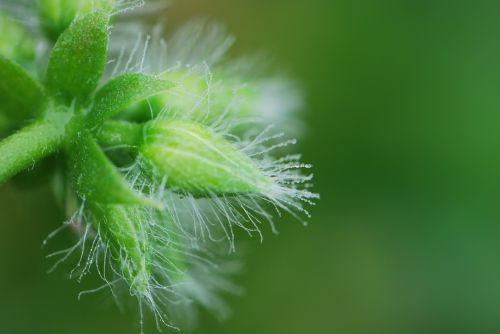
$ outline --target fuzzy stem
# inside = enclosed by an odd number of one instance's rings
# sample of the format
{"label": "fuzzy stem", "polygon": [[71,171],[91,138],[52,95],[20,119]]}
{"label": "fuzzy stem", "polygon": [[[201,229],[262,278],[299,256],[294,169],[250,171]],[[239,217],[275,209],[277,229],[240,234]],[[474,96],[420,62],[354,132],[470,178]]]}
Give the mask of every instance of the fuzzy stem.
{"label": "fuzzy stem", "polygon": [[38,161],[53,153],[62,145],[64,134],[64,129],[67,117],[55,113],[42,119],[36,121],[32,124],[22,129],[0,142],[0,185],[4,183],[11,177],[25,169],[33,165]]}
{"label": "fuzzy stem", "polygon": [[134,123],[122,121],[108,121],[103,124],[97,135],[97,138],[100,144],[106,147],[117,146],[125,146],[131,148],[137,148],[142,141],[143,135],[143,125],[141,124]]}

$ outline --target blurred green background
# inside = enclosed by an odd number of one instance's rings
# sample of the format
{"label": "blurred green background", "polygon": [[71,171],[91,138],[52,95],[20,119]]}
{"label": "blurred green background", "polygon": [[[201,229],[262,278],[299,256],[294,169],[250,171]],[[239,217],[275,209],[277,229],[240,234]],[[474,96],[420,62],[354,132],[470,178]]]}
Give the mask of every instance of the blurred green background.
{"label": "blurred green background", "polygon": [[[249,239],[246,267],[236,281],[247,290],[244,296],[227,298],[235,314],[222,324],[203,313],[198,333],[337,333],[341,334],[382,333],[500,333],[500,130],[500,1],[377,0],[178,0],[166,13],[170,28],[193,17],[206,16],[222,20],[239,39],[234,54],[267,50],[280,66],[300,80],[307,95],[307,109],[303,115],[309,130],[297,149],[304,153],[304,160],[314,164],[316,190],[322,197],[307,228],[288,218],[279,223],[280,235],[276,236],[267,231],[264,245]],[[120,314],[108,299],[100,295],[88,296],[77,302],[77,293],[87,286],[65,279],[63,270],[47,276],[48,263],[40,242],[63,220],[47,188],[24,192],[5,185],[0,191],[0,333],[139,333],[136,314]]]}

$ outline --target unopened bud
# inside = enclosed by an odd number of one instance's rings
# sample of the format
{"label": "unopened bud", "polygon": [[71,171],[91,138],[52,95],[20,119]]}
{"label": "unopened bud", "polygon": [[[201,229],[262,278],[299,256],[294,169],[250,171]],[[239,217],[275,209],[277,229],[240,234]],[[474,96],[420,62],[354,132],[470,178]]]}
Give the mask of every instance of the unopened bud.
{"label": "unopened bud", "polygon": [[143,208],[123,205],[99,205],[90,208],[96,230],[98,230],[103,241],[109,248],[111,255],[118,263],[121,274],[130,286],[131,293],[137,293],[141,294],[147,291],[151,274],[151,254],[147,220],[147,213]]}
{"label": "unopened bud", "polygon": [[167,117],[188,119],[208,125],[224,120],[236,126],[240,124],[252,124],[263,121],[282,124],[288,126],[293,121],[294,113],[302,107],[302,101],[300,95],[293,83],[285,79],[255,79],[246,80],[240,76],[230,71],[218,70],[213,74],[195,69],[184,68],[163,73],[162,78],[176,84],[173,88],[151,99],[146,103],[140,104],[128,111],[134,116],[139,115],[146,115],[150,118],[151,110],[157,114],[163,110],[168,110]]}
{"label": "unopened bud", "polygon": [[147,136],[141,148],[141,153],[146,163],[152,166],[154,171],[158,176],[166,178],[167,186],[179,192],[188,192],[194,195],[219,194],[262,193],[269,187],[271,180],[262,173],[252,160],[223,137],[213,132],[208,128],[193,122],[166,119],[152,122],[147,131]]}

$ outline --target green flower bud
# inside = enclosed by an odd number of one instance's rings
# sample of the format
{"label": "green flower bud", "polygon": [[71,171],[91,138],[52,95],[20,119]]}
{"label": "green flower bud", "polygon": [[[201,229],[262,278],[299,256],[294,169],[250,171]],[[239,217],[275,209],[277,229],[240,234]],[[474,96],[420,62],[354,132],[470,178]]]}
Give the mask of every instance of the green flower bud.
{"label": "green flower bud", "polygon": [[47,36],[52,40],[56,40],[59,36],[71,23],[76,16],[87,14],[97,9],[106,10],[111,10],[117,0],[39,0],[39,14],[42,24],[42,26]]}
{"label": "green flower bud", "polygon": [[224,119],[235,126],[251,122],[262,121],[285,124],[293,120],[292,113],[301,108],[301,99],[294,86],[290,82],[280,79],[261,79],[245,80],[240,76],[229,71],[214,71],[214,74],[203,72],[199,70],[188,70],[184,68],[163,73],[161,78],[176,84],[173,88],[158,95],[148,101],[135,106],[128,113],[131,119],[142,121],[151,117],[151,109],[156,115],[167,107],[166,117],[174,118],[178,116],[209,125]]}
{"label": "green flower bud", "polygon": [[119,265],[119,271],[130,287],[132,293],[144,294],[148,290],[151,272],[151,242],[149,241],[148,220],[147,212],[143,208],[121,205],[93,205],[89,210],[92,216],[93,225],[99,232],[103,242],[108,246],[112,257]]}
{"label": "green flower bud", "polygon": [[33,59],[35,55],[35,41],[28,35],[23,27],[6,16],[0,13],[0,54],[6,58],[20,62]]}
{"label": "green flower bud", "polygon": [[201,121],[207,124],[217,120],[227,109],[237,111],[235,116],[242,117],[256,117],[262,110],[259,99],[261,98],[260,81],[247,82],[237,76],[226,74],[213,75],[197,73],[196,71],[189,72],[184,70],[177,70],[165,73],[162,77],[165,79],[176,83],[177,87],[169,92],[166,92],[158,97],[162,106],[167,105],[174,111],[182,114],[190,113],[191,119]]}
{"label": "green flower bud", "polygon": [[194,195],[218,194],[263,193],[270,187],[271,180],[261,172],[251,159],[242,152],[234,147],[224,138],[214,133],[208,128],[196,123],[186,121],[166,119],[152,122],[147,129],[147,135],[140,151],[146,163],[152,165],[154,171],[158,176],[167,178],[167,186],[179,192],[188,192]]}

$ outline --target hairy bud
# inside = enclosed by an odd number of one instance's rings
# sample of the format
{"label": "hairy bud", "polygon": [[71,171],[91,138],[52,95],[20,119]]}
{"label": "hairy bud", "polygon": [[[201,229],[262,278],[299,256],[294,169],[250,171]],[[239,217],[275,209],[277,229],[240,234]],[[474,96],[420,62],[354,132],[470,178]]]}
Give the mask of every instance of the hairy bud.
{"label": "hairy bud", "polygon": [[148,127],[146,139],[140,150],[145,161],[151,165],[156,173],[167,178],[167,186],[179,192],[188,192],[194,195],[217,194],[233,194],[265,191],[271,181],[258,169],[250,158],[234,147],[225,139],[202,125],[192,122],[177,120],[159,120],[154,122]]}
{"label": "hairy bud", "polygon": [[148,101],[137,105],[127,111],[132,118],[144,120],[145,115],[148,119],[152,112],[157,114],[166,109],[165,118],[185,118],[207,125],[222,123],[231,124],[238,134],[249,128],[239,126],[264,122],[282,123],[287,126],[292,126],[294,113],[300,109],[302,104],[300,95],[292,82],[288,80],[279,78],[252,78],[247,80],[239,74],[222,68],[216,68],[213,73],[206,67],[198,66],[191,68],[183,68],[169,71],[162,74],[161,78],[175,84],[173,88],[158,95]]}
{"label": "hairy bud", "polygon": [[274,122],[281,122],[301,107],[300,97],[294,88],[292,83],[287,80],[278,78],[245,78],[241,74],[222,68],[215,68],[213,73],[206,68],[202,71],[198,70],[180,70],[164,73],[164,78],[176,83],[177,88],[164,94],[163,104],[168,106],[175,111],[183,113],[190,112],[192,119],[208,124],[218,121],[222,118],[227,118],[237,122],[263,120]]}
{"label": "hairy bud", "polygon": [[94,206],[90,208],[94,226],[99,233],[102,240],[108,247],[112,257],[116,260],[119,266],[119,271],[123,277],[128,283],[132,294],[142,294],[147,291],[151,272],[151,257],[150,248],[151,244],[148,240],[148,225],[143,223],[147,221],[147,214],[144,208],[121,205],[105,205],[103,206]]}

